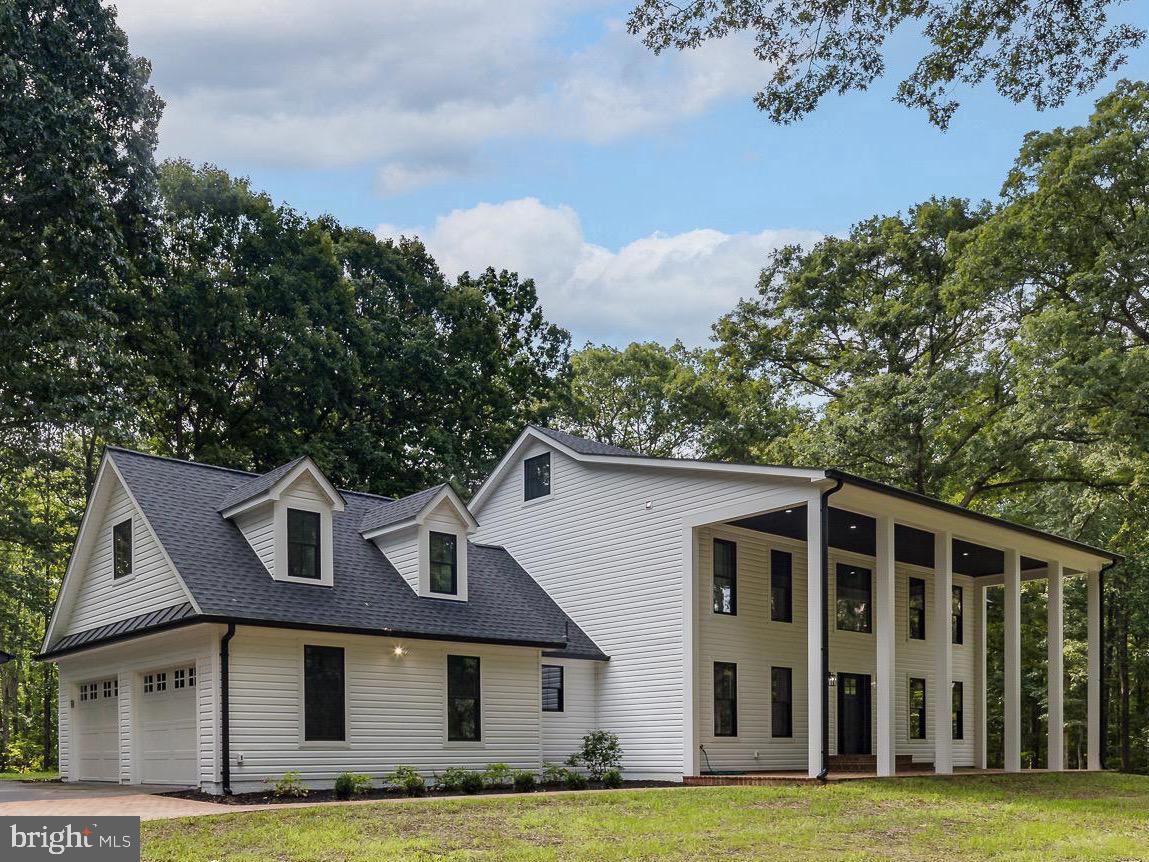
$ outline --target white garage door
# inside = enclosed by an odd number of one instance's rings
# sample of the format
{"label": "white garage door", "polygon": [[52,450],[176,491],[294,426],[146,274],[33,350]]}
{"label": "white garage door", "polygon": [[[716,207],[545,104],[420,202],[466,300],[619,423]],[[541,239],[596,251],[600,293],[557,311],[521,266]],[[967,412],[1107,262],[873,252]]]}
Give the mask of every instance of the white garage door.
{"label": "white garage door", "polygon": [[73,715],[79,779],[91,781],[119,781],[118,682],[114,678],[82,682],[79,687],[79,696]]}
{"label": "white garage door", "polygon": [[196,681],[195,666],[191,665],[143,673],[138,716],[139,743],[137,748],[140,757],[142,782],[147,783],[191,785],[197,783],[196,724]]}

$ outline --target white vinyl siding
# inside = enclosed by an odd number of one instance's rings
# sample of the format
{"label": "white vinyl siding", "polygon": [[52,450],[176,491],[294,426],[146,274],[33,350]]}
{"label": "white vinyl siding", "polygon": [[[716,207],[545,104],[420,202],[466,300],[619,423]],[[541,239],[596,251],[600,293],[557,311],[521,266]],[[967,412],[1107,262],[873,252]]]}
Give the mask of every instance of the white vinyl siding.
{"label": "white vinyl siding", "polygon": [[275,572],[275,528],[273,515],[274,509],[273,504],[269,502],[255,509],[242,513],[233,520],[270,575]]}
{"label": "white vinyl siding", "polygon": [[597,729],[597,673],[601,663],[596,661],[559,659],[543,657],[540,664],[561,666],[563,670],[564,708],[562,712],[542,712],[543,761],[561,763],[580,747],[583,736]]}
{"label": "white vinyl siding", "polygon": [[[91,550],[72,599],[67,618],[57,630],[58,635],[80,632],[187,601],[187,592],[167,560],[140,512],[114,473],[108,472],[106,480],[112,484],[99,526],[94,535]],[[133,519],[133,558],[132,575],[116,580],[113,576],[112,527],[129,517]]]}
{"label": "white vinyl siding", "polygon": [[[612,659],[599,670],[599,726],[620,735],[628,777],[677,778],[683,774],[685,687],[684,570],[684,517],[721,505],[761,503],[762,510],[795,493],[774,480],[702,475],[696,472],[580,463],[556,450],[552,450],[552,495],[524,503],[521,465],[507,470],[475,514],[480,524],[475,539],[503,545]],[[550,449],[538,441],[521,453],[523,459]]]}
{"label": "white vinyl siding", "polygon": [[[297,769],[305,780],[317,785],[328,784],[341,772],[349,770],[380,777],[400,765],[411,765],[427,776],[454,765],[480,769],[493,762],[505,762],[515,769],[537,769],[541,767],[540,654],[536,649],[414,640],[402,641],[374,637],[242,628],[231,643],[231,719],[232,787],[237,791],[262,789],[264,780]],[[347,721],[346,742],[308,743],[302,739],[303,697],[302,656],[306,643],[344,648]],[[482,740],[478,743],[453,743],[446,740],[446,655],[478,656],[481,661]],[[406,652],[398,657],[393,650],[401,645]],[[243,753],[243,766],[235,760]]]}
{"label": "white vinyl siding", "polygon": [[419,528],[413,525],[397,532],[378,537],[374,540],[382,553],[403,578],[414,592],[418,593],[420,572],[419,549]]}

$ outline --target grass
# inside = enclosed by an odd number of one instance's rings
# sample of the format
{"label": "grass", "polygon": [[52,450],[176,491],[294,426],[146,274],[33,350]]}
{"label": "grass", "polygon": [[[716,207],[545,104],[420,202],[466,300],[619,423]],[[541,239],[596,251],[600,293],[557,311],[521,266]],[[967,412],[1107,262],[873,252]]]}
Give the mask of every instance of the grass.
{"label": "grass", "polygon": [[500,862],[654,860],[783,860],[787,862],[992,860],[1006,862],[1054,862],[1058,860],[1149,860],[1149,777],[1073,773],[852,782],[827,785],[655,789],[586,794],[427,800],[266,811],[144,823],[143,858],[155,862],[193,860],[303,862],[380,862],[384,860],[496,860]]}
{"label": "grass", "polygon": [[0,772],[0,780],[13,781],[25,781],[54,780],[59,778],[59,772],[53,771],[2,772]]}

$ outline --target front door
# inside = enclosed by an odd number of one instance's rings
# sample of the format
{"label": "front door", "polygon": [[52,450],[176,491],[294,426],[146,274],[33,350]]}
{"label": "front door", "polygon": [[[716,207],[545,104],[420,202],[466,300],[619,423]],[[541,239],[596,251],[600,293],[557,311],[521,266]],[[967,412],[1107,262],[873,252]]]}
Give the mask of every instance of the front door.
{"label": "front door", "polygon": [[837,673],[838,706],[838,754],[871,754],[871,679],[869,675],[845,673]]}

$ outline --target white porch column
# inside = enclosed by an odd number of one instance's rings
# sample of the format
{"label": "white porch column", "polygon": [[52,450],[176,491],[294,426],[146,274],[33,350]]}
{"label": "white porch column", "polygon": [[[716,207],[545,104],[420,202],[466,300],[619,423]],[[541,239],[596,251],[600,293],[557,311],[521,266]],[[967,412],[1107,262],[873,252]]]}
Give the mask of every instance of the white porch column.
{"label": "white porch column", "polygon": [[822,528],[819,501],[816,496],[807,506],[807,618],[808,622],[807,681],[808,776],[815,779],[823,769],[822,733],[823,717],[823,686],[827,683],[823,676],[822,647],[823,630],[826,623],[823,607],[822,562]]}
{"label": "white porch column", "polygon": [[953,583],[952,558],[952,535],[943,531],[934,533],[934,614],[933,625],[935,691],[933,695],[933,725],[935,749],[934,758],[935,772],[948,775],[953,771],[952,718],[952,587]]}
{"label": "white porch column", "polygon": [[1063,659],[1063,622],[1064,618],[1063,591],[1063,568],[1061,562],[1049,561],[1048,566],[1047,620],[1048,725],[1047,769],[1058,772],[1064,768],[1064,720],[1063,687],[1064,666]]}
{"label": "white porch column", "polygon": [[1003,724],[1004,750],[1004,768],[1006,772],[1021,772],[1020,746],[1021,739],[1020,684],[1021,678],[1020,555],[1016,550],[1006,550],[1004,556],[1004,716]]}
{"label": "white porch column", "polygon": [[976,682],[975,764],[978,769],[987,769],[987,726],[988,722],[987,703],[987,591],[984,585],[974,585],[973,590],[977,650],[975,670]]}
{"label": "white porch column", "polygon": [[877,772],[878,776],[893,776],[896,770],[895,655],[895,529],[893,520],[888,516],[878,516],[876,531],[876,570],[875,574],[876,620],[876,680],[877,738],[876,742]]}
{"label": "white porch column", "polygon": [[1087,640],[1088,662],[1087,701],[1087,769],[1100,771],[1102,738],[1101,716],[1101,605],[1100,574],[1096,570],[1086,573],[1087,583]]}

